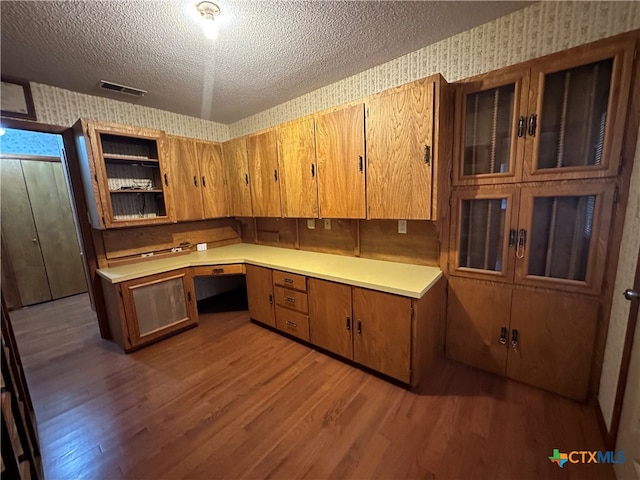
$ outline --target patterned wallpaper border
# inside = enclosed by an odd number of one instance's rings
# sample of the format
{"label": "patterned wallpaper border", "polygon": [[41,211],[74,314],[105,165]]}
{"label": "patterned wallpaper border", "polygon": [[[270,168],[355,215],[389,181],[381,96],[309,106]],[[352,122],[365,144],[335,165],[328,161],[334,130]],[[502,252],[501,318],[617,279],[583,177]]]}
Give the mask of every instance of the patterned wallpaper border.
{"label": "patterned wallpaper border", "polygon": [[121,123],[143,127],[159,129],[173,135],[188,136],[211,141],[226,141],[229,137],[229,126],[197,118],[107,98],[84,94],[47,85],[31,82],[31,86],[38,122],[63,126],[71,126],[79,117],[85,117],[103,121]]}
{"label": "patterned wallpaper border", "polygon": [[459,80],[624,32],[640,28],[640,2],[582,2],[546,1],[534,4],[518,11],[352,76],[237,122],[230,125],[230,138],[234,138],[360,98],[440,72],[450,82]]}

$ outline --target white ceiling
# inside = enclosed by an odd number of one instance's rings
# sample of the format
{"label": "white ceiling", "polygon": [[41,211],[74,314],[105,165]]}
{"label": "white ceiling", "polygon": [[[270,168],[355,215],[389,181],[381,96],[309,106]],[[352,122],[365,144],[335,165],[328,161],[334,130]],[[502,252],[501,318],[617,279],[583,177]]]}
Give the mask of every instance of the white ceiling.
{"label": "white ceiling", "polygon": [[[224,123],[234,122],[311,91],[527,6],[532,2],[500,1],[489,2],[439,1],[254,1],[218,0],[223,16],[217,20],[221,34],[215,42],[204,38],[195,9],[196,0],[168,1],[6,1],[1,1],[1,66],[3,74],[90,94],[100,95]],[[147,90],[148,94],[140,99],[104,92],[96,86],[101,79]]]}

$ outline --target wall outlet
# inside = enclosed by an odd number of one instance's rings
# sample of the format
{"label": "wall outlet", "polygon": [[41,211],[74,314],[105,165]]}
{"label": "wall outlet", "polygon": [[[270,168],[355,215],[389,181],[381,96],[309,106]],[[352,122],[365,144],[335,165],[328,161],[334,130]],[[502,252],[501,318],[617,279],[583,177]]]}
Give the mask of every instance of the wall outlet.
{"label": "wall outlet", "polygon": [[315,219],[307,219],[307,228],[311,230],[315,229]]}
{"label": "wall outlet", "polygon": [[327,230],[331,230],[331,219],[324,219],[324,229]]}
{"label": "wall outlet", "polygon": [[407,232],[407,220],[398,220],[398,233],[401,234],[406,234]]}
{"label": "wall outlet", "polygon": [[197,251],[203,251],[207,250],[207,243],[198,243],[197,246]]}

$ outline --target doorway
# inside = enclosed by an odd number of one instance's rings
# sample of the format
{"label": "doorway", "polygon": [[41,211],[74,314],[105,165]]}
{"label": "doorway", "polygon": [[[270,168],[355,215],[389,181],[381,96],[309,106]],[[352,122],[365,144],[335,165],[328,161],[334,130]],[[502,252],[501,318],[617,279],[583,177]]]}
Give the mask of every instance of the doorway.
{"label": "doorway", "polygon": [[8,307],[12,309],[86,292],[87,286],[79,242],[79,236],[62,161],[65,153],[61,135],[6,128],[0,140],[0,192],[2,256],[2,285]]}

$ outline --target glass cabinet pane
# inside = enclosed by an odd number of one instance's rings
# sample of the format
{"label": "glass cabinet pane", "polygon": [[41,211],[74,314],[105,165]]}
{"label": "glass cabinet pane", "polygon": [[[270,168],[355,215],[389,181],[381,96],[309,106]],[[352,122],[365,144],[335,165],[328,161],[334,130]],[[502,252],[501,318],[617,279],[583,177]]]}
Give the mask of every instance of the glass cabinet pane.
{"label": "glass cabinet pane", "polygon": [[551,74],[545,76],[542,112],[540,122],[538,162],[537,169],[551,169],[567,167],[596,166],[602,164],[602,158],[613,64],[613,58]]}
{"label": "glass cabinet pane", "polygon": [[459,266],[463,267],[487,270],[499,272],[503,270],[502,260],[504,231],[507,199],[475,199],[461,200],[461,218],[459,250]]}
{"label": "glass cabinet pane", "polygon": [[465,176],[481,174],[488,174],[508,172],[509,168],[513,119],[515,85],[511,84],[497,88],[469,94],[466,97],[463,172]]}
{"label": "glass cabinet pane", "polygon": [[140,337],[172,324],[188,318],[183,282],[184,278],[180,277],[138,287],[132,289],[133,297]]}
{"label": "glass cabinet pane", "polygon": [[596,200],[596,195],[570,196],[538,197],[534,199],[533,206],[528,271],[528,275],[532,275],[580,281],[586,280],[588,258],[591,241]]}

